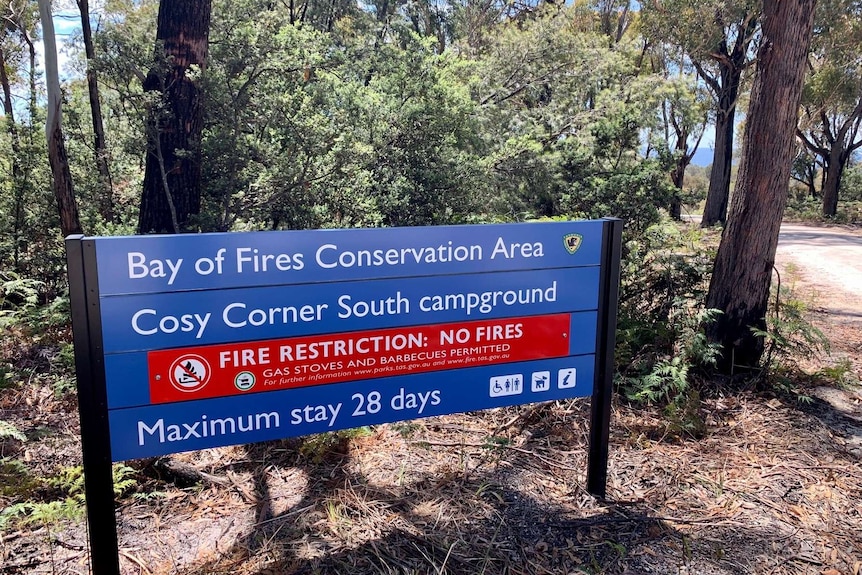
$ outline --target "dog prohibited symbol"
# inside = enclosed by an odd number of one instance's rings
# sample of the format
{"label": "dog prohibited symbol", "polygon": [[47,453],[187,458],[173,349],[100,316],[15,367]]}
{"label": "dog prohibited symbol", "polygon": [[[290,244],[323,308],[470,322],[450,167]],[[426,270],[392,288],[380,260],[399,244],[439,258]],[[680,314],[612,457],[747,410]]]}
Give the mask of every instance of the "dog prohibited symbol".
{"label": "dog prohibited symbol", "polygon": [[211,376],[211,369],[209,363],[202,356],[191,354],[187,354],[178,358],[171,364],[170,371],[170,380],[172,385],[177,389],[184,392],[194,392],[203,388],[208,382]]}

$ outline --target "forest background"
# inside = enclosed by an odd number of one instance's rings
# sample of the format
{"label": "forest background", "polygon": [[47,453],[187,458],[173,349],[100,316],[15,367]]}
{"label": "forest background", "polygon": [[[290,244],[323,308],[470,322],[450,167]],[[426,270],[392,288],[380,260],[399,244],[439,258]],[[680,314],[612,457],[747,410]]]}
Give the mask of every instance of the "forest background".
{"label": "forest background", "polygon": [[[763,33],[764,5],[755,1],[624,1],[528,2],[400,0],[212,1],[108,1],[95,7],[77,0],[82,30],[65,48],[72,71],[52,90],[51,50],[42,69],[39,45],[52,34],[43,23],[48,3],[14,0],[3,7],[0,56],[4,124],[0,139],[0,325],[4,330],[0,382],[4,395],[21,389],[26,358],[46,358],[46,382],[60,396],[74,398],[63,236],[74,231],[90,235],[456,224],[616,216],[626,221],[617,359],[619,390],[631,401],[666,405],[669,425],[684,433],[699,434],[698,396],[706,374],[719,363],[721,345],[705,337],[718,315],[706,302],[719,237],[710,228],[727,222]],[[839,223],[862,219],[862,133],[862,1],[822,0],[817,5],[794,132],[785,145],[795,151],[775,205],[801,217]],[[817,348],[823,341],[793,301],[752,321],[761,349],[743,370],[763,378],[786,353]],[[4,521],[33,514],[24,494],[8,495]],[[714,135],[712,164],[706,168],[690,165],[706,132]],[[18,445],[29,437],[0,415],[0,440]],[[703,232],[673,224],[687,211],[703,212]],[[197,41],[195,49],[177,52],[179,34]],[[16,470],[21,461],[3,456],[4,465]]]}

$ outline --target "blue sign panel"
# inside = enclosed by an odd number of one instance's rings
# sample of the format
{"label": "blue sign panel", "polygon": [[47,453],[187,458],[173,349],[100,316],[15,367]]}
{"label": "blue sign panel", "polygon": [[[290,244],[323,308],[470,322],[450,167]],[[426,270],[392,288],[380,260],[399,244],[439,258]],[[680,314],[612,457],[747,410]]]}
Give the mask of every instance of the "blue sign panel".
{"label": "blue sign panel", "polygon": [[258,286],[489,272],[599,265],[602,237],[602,223],[597,221],[513,224],[411,228],[266,232],[106,238],[96,238],[99,287],[101,295],[172,292],[187,290],[242,288]]}
{"label": "blue sign panel", "polygon": [[81,239],[84,275],[97,290],[88,291],[87,308],[91,346],[103,356],[99,371],[109,423],[110,457],[114,461],[231,444],[252,442],[442,414],[593,394],[602,334],[603,269],[607,221],[593,221],[419,228],[242,233]]}
{"label": "blue sign panel", "polygon": [[518,363],[302,388],[284,391],[126,409],[111,410],[110,415],[112,453],[114,460],[124,460],[240,443],[248,443],[457,412],[590,395],[593,387],[595,356],[587,355],[536,362]]}
{"label": "blue sign panel", "polygon": [[319,333],[327,333],[464,320],[546,314],[597,309],[598,300],[599,267],[585,267],[511,272],[316,284],[144,295],[104,297],[101,303],[105,351],[109,353],[182,347]]}

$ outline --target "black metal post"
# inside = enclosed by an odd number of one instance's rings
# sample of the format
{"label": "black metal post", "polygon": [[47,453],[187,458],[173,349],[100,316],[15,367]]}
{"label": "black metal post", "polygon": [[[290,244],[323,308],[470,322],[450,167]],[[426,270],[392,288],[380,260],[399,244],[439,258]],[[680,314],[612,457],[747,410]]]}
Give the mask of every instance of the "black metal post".
{"label": "black metal post", "polygon": [[66,247],[78,394],[89,540],[91,555],[91,570],[94,575],[120,575],[108,415],[106,383],[96,260],[95,242],[77,234],[66,239]]}
{"label": "black metal post", "polygon": [[617,311],[619,299],[620,268],[623,220],[607,218],[604,223],[600,283],[595,378],[591,404],[591,417],[589,443],[587,478],[587,491],[603,500],[606,496],[608,458],[614,366],[614,352],[616,337]]}

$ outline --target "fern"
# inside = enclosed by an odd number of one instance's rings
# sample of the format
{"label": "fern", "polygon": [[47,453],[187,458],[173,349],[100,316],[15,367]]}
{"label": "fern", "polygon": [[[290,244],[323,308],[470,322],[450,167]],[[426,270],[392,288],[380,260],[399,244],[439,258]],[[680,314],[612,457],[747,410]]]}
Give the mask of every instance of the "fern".
{"label": "fern", "polygon": [[115,496],[120,497],[129,490],[137,485],[137,480],[133,476],[137,473],[135,469],[123,464],[115,464],[112,469],[113,477],[113,487]]}
{"label": "fern", "polygon": [[16,427],[10,423],[4,420],[0,420],[0,439],[8,437],[23,442],[27,440],[27,436]]}
{"label": "fern", "polygon": [[714,321],[720,312],[716,310],[702,310],[695,312],[687,308],[680,302],[676,302],[675,310],[671,314],[671,330],[675,338],[671,357],[659,357],[641,367],[643,371],[638,375],[623,377],[622,387],[624,394],[630,399],[637,402],[669,404],[688,393],[690,373],[694,366],[706,366],[715,365],[720,355],[720,345],[709,342],[702,327]]}
{"label": "fern", "polygon": [[808,309],[805,303],[793,297],[792,291],[780,285],[775,291],[775,301],[770,313],[765,319],[765,329],[750,327],[753,336],[763,338],[766,350],[764,357],[764,364],[767,369],[774,369],[777,364],[790,363],[794,357],[815,357],[824,352],[829,352],[829,341],[823,333],[806,318]]}
{"label": "fern", "polygon": [[44,284],[39,281],[21,277],[12,271],[0,272],[0,327],[6,327],[15,324],[22,315],[36,308],[39,302],[39,296],[40,290]]}

